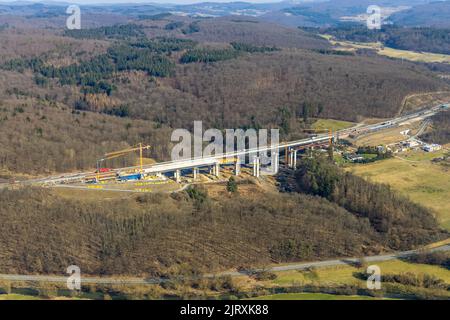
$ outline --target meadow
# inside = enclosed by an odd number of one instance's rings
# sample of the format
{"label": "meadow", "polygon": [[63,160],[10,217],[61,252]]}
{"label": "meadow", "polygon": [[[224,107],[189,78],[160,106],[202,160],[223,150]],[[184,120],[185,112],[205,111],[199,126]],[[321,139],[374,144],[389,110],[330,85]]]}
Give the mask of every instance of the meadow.
{"label": "meadow", "polygon": [[444,151],[433,153],[427,153],[420,151],[413,151],[394,158],[364,165],[352,165],[346,169],[357,175],[376,182],[389,184],[394,189],[409,197],[412,201],[423,205],[433,210],[436,214],[442,226],[450,230],[450,189],[450,173],[447,167],[440,164],[431,163],[432,159],[443,155]]}
{"label": "meadow", "polygon": [[409,61],[431,63],[450,63],[450,55],[433,53],[427,52],[419,52],[407,50],[401,50],[388,47],[384,46],[380,43],[372,42],[374,43],[362,43],[347,41],[338,41],[334,40],[331,36],[327,35],[323,37],[330,41],[331,44],[338,47],[340,50],[349,51],[354,51],[358,49],[369,49],[374,50],[380,55],[392,58],[401,59]]}
{"label": "meadow", "polygon": [[354,126],[356,124],[352,122],[338,120],[330,119],[318,119],[317,121],[313,123],[312,128],[315,129],[320,130],[324,130],[328,129],[329,130],[336,131],[346,129]]}

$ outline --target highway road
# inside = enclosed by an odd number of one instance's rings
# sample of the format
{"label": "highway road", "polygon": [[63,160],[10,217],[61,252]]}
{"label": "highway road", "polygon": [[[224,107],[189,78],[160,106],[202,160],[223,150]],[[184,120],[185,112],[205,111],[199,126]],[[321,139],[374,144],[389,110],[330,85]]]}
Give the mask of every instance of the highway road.
{"label": "highway road", "polygon": [[[241,155],[274,150],[278,150],[290,147],[294,147],[327,141],[330,137],[327,135],[321,135],[312,138],[282,143],[278,145],[218,155],[207,159],[196,159],[164,162],[143,167],[150,172],[160,172],[166,170],[171,170],[189,168],[206,163],[210,164],[226,157],[235,157]],[[426,119],[444,109],[440,105],[426,110],[421,110],[414,113],[395,118],[391,120],[376,124],[370,125],[358,125],[352,128],[342,130],[338,132],[340,137],[344,137],[356,132],[361,132],[381,129],[388,126],[397,125],[403,122],[418,119]],[[317,268],[352,264],[358,261],[360,258],[345,258],[324,261],[320,261],[297,264],[280,265],[264,270],[275,272],[279,271],[302,270],[313,267]],[[81,283],[108,284],[154,284],[163,282],[169,280],[161,278],[154,278],[150,279],[142,278],[115,278],[93,277],[81,277]],[[65,183],[79,180],[86,176],[94,174],[93,172],[85,172],[81,173],[63,174],[57,176],[35,179],[19,182],[16,184],[23,185],[48,184],[48,183],[57,184]],[[66,283],[68,277],[62,276],[32,275],[14,275],[0,274],[0,280],[23,281],[54,282]],[[413,250],[393,254],[365,257],[365,260],[370,263],[386,261],[409,256],[417,252]],[[239,276],[250,273],[243,271],[241,272],[224,272],[216,274],[206,274],[201,277],[208,278],[222,276]],[[429,251],[450,251],[450,245],[445,245]],[[117,173],[123,170],[139,169],[139,167],[126,168],[116,169]],[[2,183],[0,188],[9,186],[9,183]],[[254,270],[251,272],[256,272],[262,270]]]}
{"label": "highway road", "polygon": [[[278,272],[282,271],[303,270],[311,268],[320,268],[338,266],[352,265],[360,261],[362,258],[342,258],[340,259],[292,264],[281,265],[266,269],[257,269],[248,271],[224,272],[212,274],[205,274],[196,278],[205,278],[205,279],[217,277],[228,276],[234,277],[248,275],[260,271]],[[172,279],[162,278],[142,278],[120,277],[84,277],[81,273],[81,284],[113,284],[134,285],[157,284],[170,281]],[[0,280],[19,281],[32,281],[52,283],[67,283],[68,276],[33,275],[0,274]],[[421,252],[421,249],[383,255],[373,256],[368,256],[364,257],[365,261],[369,263],[374,263],[393,260],[408,257],[418,252]],[[450,251],[450,245],[443,245],[441,246],[427,250],[427,252]]]}
{"label": "highway road", "polygon": [[[234,158],[242,155],[253,154],[257,152],[265,152],[281,150],[287,148],[312,145],[327,142],[331,137],[327,134],[322,134],[315,137],[293,141],[246,150],[220,154],[205,158],[195,158],[187,160],[168,161],[144,166],[143,169],[146,174],[150,174],[170,172],[197,167],[212,165],[225,158]],[[352,128],[341,130],[333,134],[341,138],[346,137],[351,134],[358,134],[381,130],[387,128],[397,125],[403,122],[418,119],[426,119],[445,109],[450,108],[447,103],[443,109],[443,103],[431,108],[422,110],[379,123],[370,125],[358,125]],[[81,173],[62,174],[57,176],[34,179],[15,182],[19,185],[29,185],[60,184],[77,182],[81,182],[84,178],[94,175],[96,172],[83,172]],[[141,168],[139,166],[115,169],[114,172],[119,173],[125,171],[137,171]],[[2,183],[0,188],[8,187],[9,183]]]}

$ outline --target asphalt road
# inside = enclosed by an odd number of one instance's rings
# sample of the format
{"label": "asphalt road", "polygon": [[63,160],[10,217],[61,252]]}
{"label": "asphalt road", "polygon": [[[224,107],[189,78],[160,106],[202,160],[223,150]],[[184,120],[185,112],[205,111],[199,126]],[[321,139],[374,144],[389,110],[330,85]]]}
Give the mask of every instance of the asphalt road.
{"label": "asphalt road", "polygon": [[[211,159],[194,159],[179,161],[171,161],[144,166],[144,172],[163,172],[192,167],[193,163],[209,160],[220,159],[226,157],[231,157],[238,156],[241,154],[249,154],[259,151],[273,150],[274,146],[266,146],[268,147],[251,150],[238,151],[215,156],[212,156]],[[377,124],[357,126],[352,128],[346,129],[336,132],[340,137],[344,137],[354,131],[371,130],[382,128],[391,125],[397,125],[405,121],[409,121],[415,119],[425,119],[443,110],[440,104],[431,108],[422,110]],[[63,174],[56,176],[43,178],[39,178],[25,181],[17,181],[18,185],[51,184],[58,184],[73,181],[81,180],[85,177],[94,174],[94,172],[86,172],[82,173]],[[274,148],[279,149],[301,145],[305,145],[317,143],[322,141],[326,141],[329,139],[328,135],[320,135],[314,138],[288,142],[279,144]],[[139,169],[139,167],[131,167],[127,168],[114,169],[115,172],[119,172],[125,170]],[[0,189],[7,187],[11,184],[5,183],[0,183]]]}
{"label": "asphalt road", "polygon": [[[309,268],[318,267],[316,268],[353,264],[359,261],[359,258],[347,258],[343,259],[339,259],[324,261],[311,262],[299,264],[293,264],[276,266],[265,270],[275,272],[279,271],[302,270]],[[114,278],[92,277],[81,277],[81,283],[114,284],[151,284],[160,283],[169,280],[160,278],[147,279],[143,278]],[[0,280],[28,281],[51,282],[60,282],[65,283],[68,277],[62,276],[30,275],[14,275],[0,274]],[[406,251],[398,253],[386,255],[364,257],[367,262],[381,262],[409,256],[417,251]],[[43,178],[26,181],[20,183],[25,184],[43,183],[50,181],[56,181],[70,177],[77,177],[85,175],[85,173],[75,173],[77,174],[64,175],[56,177]],[[222,276],[239,276],[262,270],[252,270],[254,271],[231,272],[226,272],[215,274],[206,274],[202,276],[204,278]],[[424,115],[423,112],[413,114],[396,118],[390,121],[392,122],[399,123],[408,119]],[[450,251],[450,245],[446,245],[429,251]],[[430,110],[426,111],[426,116],[430,116],[438,112],[438,107],[435,107]],[[0,184],[0,189],[9,185],[10,184]],[[341,132],[349,132],[349,128]],[[373,125],[367,127],[373,127]]]}
{"label": "asphalt road", "polygon": [[[310,268],[318,268],[347,265],[352,265],[358,262],[362,258],[343,258],[333,260],[310,262],[298,264],[290,264],[277,266],[263,270],[272,272],[299,270],[304,270]],[[173,280],[174,279],[156,278],[142,278],[120,277],[83,277],[81,274],[81,284],[122,284],[126,285],[147,284],[157,284]],[[31,281],[57,283],[66,283],[69,277],[63,276],[33,275],[0,274],[0,280],[19,281]],[[421,251],[419,249],[384,255],[363,257],[367,263],[373,263],[387,261],[410,256]],[[256,269],[254,270],[235,272],[225,272],[213,274],[204,274],[198,278],[211,278],[225,276],[231,276],[233,277],[251,274],[262,270]],[[450,245],[444,245],[433,249],[429,249],[428,252],[446,251],[450,251]]]}

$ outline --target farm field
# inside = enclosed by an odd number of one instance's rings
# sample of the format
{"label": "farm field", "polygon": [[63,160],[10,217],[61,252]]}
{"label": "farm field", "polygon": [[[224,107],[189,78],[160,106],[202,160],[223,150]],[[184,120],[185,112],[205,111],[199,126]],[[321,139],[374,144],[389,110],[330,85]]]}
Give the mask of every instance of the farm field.
{"label": "farm field", "polygon": [[366,146],[381,145],[385,145],[399,142],[405,140],[405,136],[400,133],[403,131],[408,129],[412,129],[412,133],[415,133],[419,126],[418,122],[409,124],[384,130],[381,132],[377,132],[361,136],[356,138],[355,144],[358,146]]}
{"label": "farm field", "polygon": [[401,50],[387,47],[384,46],[380,43],[362,43],[347,41],[337,41],[333,39],[328,35],[324,36],[332,45],[337,46],[339,50],[350,51],[354,51],[358,49],[371,49],[376,51],[380,55],[392,58],[401,59],[417,62],[436,63],[450,63],[450,55],[440,54],[425,52],[418,52],[405,50]]}
{"label": "farm field", "polygon": [[[305,285],[312,284],[332,286],[344,285],[364,285],[364,280],[359,279],[354,276],[354,273],[362,270],[352,266],[334,266],[336,267],[320,268],[310,271],[285,271],[276,273],[278,277],[270,282],[272,285],[281,286],[286,286],[294,284],[298,284]],[[438,266],[411,263],[399,260],[391,260],[393,261],[388,261],[376,263],[381,269],[382,273],[391,273],[389,274],[405,273],[409,272],[417,275],[425,273],[428,274],[432,274],[450,284],[450,271]]]}
{"label": "farm field", "polygon": [[450,231],[450,203],[448,200],[450,197],[450,173],[447,168],[439,164],[434,164],[429,160],[443,155],[443,151],[435,153],[427,153],[420,151],[415,151],[404,154],[395,158],[364,165],[352,165],[346,169],[355,174],[375,182],[386,183],[415,202],[423,205],[433,210],[436,214],[443,227]]}
{"label": "farm field", "polygon": [[0,295],[0,300],[42,300],[38,297],[28,295],[14,294],[4,294]]}
{"label": "farm field", "polygon": [[402,59],[418,62],[435,63],[450,63],[450,56],[448,55],[431,53],[423,52],[418,52],[403,50],[395,49],[387,47],[383,47],[385,48],[378,50],[378,54],[381,55],[393,58]]}
{"label": "farm field", "polygon": [[[363,270],[352,266],[335,266],[337,267],[321,268],[311,271],[289,271],[277,273],[277,279],[273,280],[270,285],[286,287],[293,285],[312,285],[332,287],[336,287],[344,285],[349,286],[353,286],[363,288],[365,287],[365,281],[355,277],[355,273],[360,272]],[[428,274],[432,274],[436,277],[445,281],[445,283],[450,284],[450,271],[441,267],[422,264],[416,264],[394,259],[393,261],[375,263],[380,267],[382,274],[396,274],[411,273],[417,275]],[[332,299],[350,298],[348,296],[339,296],[331,295]],[[367,298],[357,296],[352,298]],[[315,299],[312,295],[310,299]]]}
{"label": "farm field", "polygon": [[370,297],[364,296],[353,296],[337,295],[317,293],[289,293],[285,294],[280,294],[264,296],[253,299],[256,300],[377,300],[377,298]]}
{"label": "farm field", "polygon": [[336,120],[332,119],[318,119],[312,126],[313,129],[331,129],[332,131],[336,131],[341,130],[352,127],[352,126],[356,125],[356,124],[352,122]]}
{"label": "farm field", "polygon": [[[305,286],[335,288],[343,287],[366,288],[366,280],[356,277],[357,273],[364,272],[365,267],[357,267],[352,264],[347,266],[338,266],[319,268],[300,271],[296,270],[276,272],[276,279],[256,282],[250,282],[252,286],[261,286],[267,288],[280,288],[301,287]],[[432,275],[437,278],[443,280],[446,284],[450,284],[450,271],[442,267],[431,265],[413,263],[401,260],[393,260],[382,262],[374,262],[373,264],[379,266],[382,274],[413,274],[418,277],[427,274]],[[289,293],[269,294],[255,298],[255,300],[361,300],[384,299],[380,298],[357,295],[348,295],[317,293],[305,293],[297,292],[295,293]],[[429,289],[420,288],[425,292]],[[391,284],[382,284],[383,287]],[[395,298],[401,299],[403,297],[400,296]],[[449,294],[441,291],[444,295]],[[404,287],[406,291],[407,286]]]}

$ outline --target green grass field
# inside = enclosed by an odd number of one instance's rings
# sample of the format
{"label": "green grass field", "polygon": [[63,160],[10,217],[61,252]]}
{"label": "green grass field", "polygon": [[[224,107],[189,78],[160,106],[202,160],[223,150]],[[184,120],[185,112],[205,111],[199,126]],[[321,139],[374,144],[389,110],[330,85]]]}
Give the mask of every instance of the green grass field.
{"label": "green grass field", "polygon": [[365,296],[353,296],[337,295],[317,293],[289,293],[285,294],[279,294],[257,297],[252,300],[375,300],[380,298],[376,298]]}
{"label": "green grass field", "polygon": [[332,36],[328,35],[323,35],[323,37],[329,41],[333,45],[338,46],[338,50],[349,51],[354,51],[358,49],[373,49],[380,55],[398,59],[401,59],[418,62],[437,63],[450,63],[450,55],[430,53],[428,52],[418,52],[405,50],[401,50],[387,47],[378,42],[364,43],[358,42],[344,41],[340,41],[334,40]]}
{"label": "green grass field", "polygon": [[355,125],[355,123],[350,122],[331,119],[318,119],[312,126],[313,129],[317,129],[321,130],[330,129],[333,131],[336,131],[344,129],[349,128]]}
{"label": "green grass field", "polygon": [[[365,280],[356,277],[355,273],[364,271],[363,269],[348,265],[349,266],[339,266],[323,268],[318,268],[312,271],[299,271],[293,270],[289,271],[277,272],[277,279],[263,282],[265,287],[278,287],[301,286],[310,285],[332,287],[337,287],[347,285],[363,288],[365,287]],[[426,274],[432,275],[443,280],[450,285],[450,271],[442,267],[430,265],[412,263],[400,260],[391,260],[393,261],[377,262],[370,263],[380,266],[381,274],[391,274],[412,273],[417,275]],[[260,297],[260,299],[277,299],[281,300],[288,299],[323,299],[345,299],[372,298],[367,297],[332,295],[324,294],[304,294],[283,294]]]}
{"label": "green grass field", "polygon": [[42,300],[38,297],[26,295],[16,294],[1,294],[0,296],[0,300]]}
{"label": "green grass field", "polygon": [[[352,266],[334,266],[336,267],[318,268],[312,272],[302,271],[286,271],[277,273],[277,278],[271,281],[272,284],[283,286],[290,285],[296,283],[304,285],[310,284],[331,285],[342,285],[344,284],[363,285],[364,281],[355,277],[354,272],[362,271]],[[411,263],[399,260],[391,260],[393,261],[388,261],[376,263],[381,269],[382,273],[401,273],[410,272],[416,274],[423,274],[421,273],[431,274],[443,280],[450,285],[450,270],[437,266]]]}
{"label": "green grass field", "polygon": [[426,52],[417,52],[405,50],[401,50],[387,47],[383,47],[385,48],[378,50],[378,54],[386,56],[393,58],[402,59],[418,62],[439,63],[450,63],[450,55],[430,53]]}
{"label": "green grass field", "polygon": [[395,189],[415,202],[423,205],[433,210],[436,214],[440,222],[446,229],[450,230],[450,172],[443,166],[439,164],[434,164],[429,160],[443,155],[444,151],[433,153],[427,153],[419,151],[408,153],[395,158],[364,165],[357,164],[346,168],[355,174],[375,182],[390,184]]}

